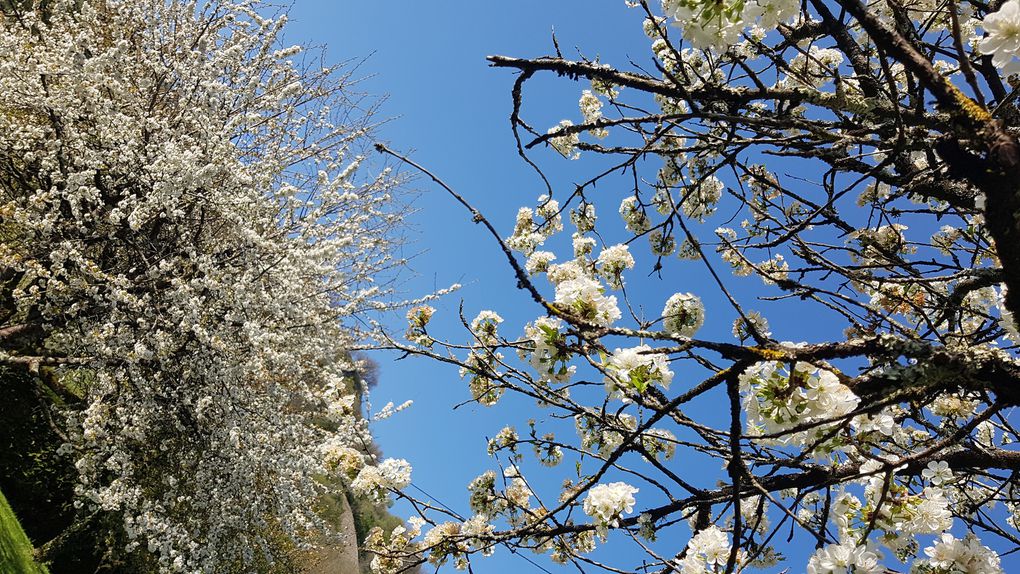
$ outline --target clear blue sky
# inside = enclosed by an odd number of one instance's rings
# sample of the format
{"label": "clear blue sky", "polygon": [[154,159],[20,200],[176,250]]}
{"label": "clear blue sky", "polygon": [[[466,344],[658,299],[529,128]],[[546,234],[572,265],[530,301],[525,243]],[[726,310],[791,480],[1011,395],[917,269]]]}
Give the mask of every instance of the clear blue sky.
{"label": "clear blue sky", "polygon": [[[625,68],[632,62],[649,65],[649,42],[641,30],[641,12],[627,8],[622,0],[521,0],[506,2],[295,0],[287,41],[325,45],[330,61],[367,58],[358,71],[365,77],[360,89],[386,98],[380,117],[392,119],[380,128],[381,139],[435,172],[491,218],[504,236],[510,233],[517,207],[531,204],[544,189],[540,180],[517,156],[509,126],[511,71],[488,68],[484,57],[494,53],[528,58],[552,53],[551,31],[555,31],[564,56],[575,57],[580,53]],[[507,398],[494,410],[472,404],[453,410],[453,406],[471,397],[454,369],[421,359],[395,360],[393,355],[376,355],[381,367],[381,384],[370,399],[377,408],[390,401],[414,400],[414,407],[372,429],[387,456],[406,458],[414,465],[414,484],[438,501],[468,515],[466,483],[495,464],[485,453],[485,439],[509,423],[524,429],[527,419],[547,416],[530,402]],[[410,265],[416,274],[402,285],[408,297],[461,282],[463,290],[437,304],[436,329],[458,343],[466,340],[464,331],[456,329],[458,307],[463,299],[466,319],[489,307],[506,317],[507,333],[515,333],[541,311],[515,287],[513,276],[494,243],[450,198],[421,178],[408,255],[421,252]],[[726,308],[701,267],[689,266],[638,292],[636,299],[653,302],[648,312],[657,315],[665,298],[677,291],[693,291],[705,299],[710,319],[701,335],[727,341],[733,316],[718,319]],[[542,131],[566,117],[578,122],[577,97],[586,86],[549,75],[530,82],[525,105],[526,119]],[[534,153],[563,197],[571,188],[570,183],[592,174],[590,161],[567,162],[548,149]],[[805,331],[803,313],[767,313],[778,339],[804,340],[806,332],[821,337],[818,316]],[[521,558],[502,554],[472,563],[475,573],[542,572]],[[801,570],[810,547],[781,549],[793,559],[791,573]],[[551,487],[572,474],[571,467],[545,471]],[[600,207],[603,218],[614,217],[619,193]],[[719,471],[692,464],[685,469],[702,479]],[[661,543],[677,552],[686,542],[686,537],[674,537]],[[528,556],[554,572],[567,572],[540,557]],[[406,516],[406,509],[398,505],[394,511]],[[680,372],[676,384],[686,384]]]}

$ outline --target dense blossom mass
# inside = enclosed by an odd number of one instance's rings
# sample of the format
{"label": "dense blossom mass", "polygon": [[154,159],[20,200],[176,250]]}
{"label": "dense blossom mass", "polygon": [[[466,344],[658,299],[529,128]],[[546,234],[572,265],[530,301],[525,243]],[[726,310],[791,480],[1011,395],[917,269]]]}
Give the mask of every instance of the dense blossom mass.
{"label": "dense blossom mass", "polygon": [[[507,97],[517,149],[545,191],[535,206],[521,207],[509,236],[476,211],[537,313],[525,323],[475,321],[467,345],[430,334],[388,344],[407,353],[459,364],[473,400],[492,409],[533,399],[538,410],[525,422],[495,427],[487,449],[502,472],[488,471],[469,484],[471,535],[446,524],[466,519],[404,493],[432,528],[422,538],[378,531],[371,540],[378,573],[423,560],[467,569],[478,549],[500,545],[546,555],[574,571],[720,573],[761,571],[821,574],[912,574],[1003,573],[1018,545],[1020,453],[1010,415],[1020,402],[1017,313],[1020,309],[1020,157],[1017,61],[1020,57],[1020,3],[828,0],[667,0],[626,2],[648,40],[648,56],[624,70],[599,59],[535,58],[489,57],[490,64],[520,72]],[[578,82],[578,100],[548,132],[533,127],[531,80],[549,73]],[[570,176],[543,168],[558,161]]]}
{"label": "dense blossom mass", "polygon": [[639,490],[623,482],[616,482],[608,484],[600,484],[589,490],[583,504],[584,511],[598,524],[605,526],[617,526],[621,517],[632,512],[636,502],[634,496]]}
{"label": "dense blossom mass", "polygon": [[[354,317],[381,308],[385,292],[374,284],[374,275],[392,265],[388,237],[398,218],[390,193],[398,181],[386,170],[366,174],[359,146],[371,127],[370,118],[353,111],[344,75],[297,48],[280,44],[285,17],[268,17],[271,7],[251,2],[201,2],[56,0],[0,3],[0,210],[2,277],[0,363],[27,368],[50,382],[68,406],[65,454],[75,461],[82,516],[110,513],[120,518],[128,545],[109,552],[152,552],[161,570],[179,572],[249,571],[285,556],[287,544],[319,537],[330,529],[313,510],[330,483],[316,478],[356,470],[372,459],[352,377],[358,368],[349,351],[358,336]],[[384,463],[369,489],[406,486],[407,471],[399,462]]]}

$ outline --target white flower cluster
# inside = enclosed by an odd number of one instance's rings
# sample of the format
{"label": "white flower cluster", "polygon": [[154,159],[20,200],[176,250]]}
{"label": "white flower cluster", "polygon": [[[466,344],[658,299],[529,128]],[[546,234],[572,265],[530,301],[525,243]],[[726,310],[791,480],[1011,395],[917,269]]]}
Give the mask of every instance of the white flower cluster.
{"label": "white flower cluster", "polygon": [[851,427],[861,436],[871,433],[878,433],[878,438],[889,437],[893,436],[898,432],[904,432],[903,427],[898,426],[893,416],[887,412],[880,412],[872,414],[858,415],[851,420]]}
{"label": "white flower cluster", "polygon": [[594,205],[589,203],[584,203],[576,208],[572,208],[570,212],[570,218],[578,233],[585,233],[594,230],[597,219]]}
{"label": "white flower cluster", "polygon": [[556,258],[554,253],[547,251],[533,251],[529,256],[526,262],[525,267],[526,271],[531,275],[547,272],[551,264]]}
{"label": "white flower cluster", "polygon": [[759,313],[755,311],[749,311],[745,313],[745,317],[739,317],[733,322],[732,332],[735,337],[743,341],[751,338],[751,331],[752,327],[760,334],[765,337],[769,337],[772,335],[767,319]]}
{"label": "white flower cluster", "polygon": [[669,430],[652,428],[642,433],[640,439],[641,445],[648,453],[654,457],[661,455],[666,459],[670,459],[675,455],[677,440],[674,434]]}
{"label": "white flower cluster", "polygon": [[987,15],[980,24],[987,34],[978,44],[979,51],[983,54],[992,56],[992,61],[995,66],[1003,68],[1005,73],[1014,74],[1020,72],[1020,16],[1020,0],[1008,0],[1001,5],[997,11]]}
{"label": "white flower cluster", "polygon": [[720,253],[722,259],[728,263],[731,267],[731,272],[736,276],[748,276],[754,272],[754,268],[749,263],[745,257],[738,249],[733,246],[733,242],[737,239],[737,232],[731,228],[723,227],[719,227],[714,231],[721,241],[716,250]]}
{"label": "white flower cluster", "polygon": [[[506,240],[507,246],[526,255],[531,256],[538,246],[542,245],[549,237],[563,229],[562,217],[559,212],[559,202],[543,194],[537,199],[538,205],[535,209],[523,207],[518,210],[513,234]],[[543,255],[530,266],[542,268],[530,272],[535,273],[542,271],[554,257],[550,255],[543,265],[541,262]]]}
{"label": "white flower cluster", "polygon": [[[580,157],[580,152],[576,149],[580,141],[577,131],[572,133],[563,133],[550,138],[549,142],[552,147],[564,157],[568,159],[575,160]],[[547,134],[559,134],[566,129],[574,126],[572,121],[564,119],[556,126],[548,130]]]}
{"label": "white flower cluster", "polygon": [[486,515],[476,515],[462,522],[445,522],[437,524],[423,535],[421,541],[415,541],[421,534],[426,521],[416,516],[408,520],[409,529],[402,524],[393,528],[387,540],[383,530],[375,526],[367,535],[364,545],[365,549],[374,554],[370,566],[372,574],[399,574],[413,567],[415,558],[427,552],[427,561],[438,568],[452,559],[455,570],[465,570],[469,567],[468,554],[476,551],[488,557],[494,552],[494,546],[488,539],[494,529]]}
{"label": "white flower cluster", "polygon": [[948,463],[944,461],[933,461],[928,464],[926,468],[922,470],[922,477],[929,481],[934,486],[941,486],[950,483],[953,479],[953,472]]}
{"label": "white flower cluster", "polygon": [[1014,343],[1020,343],[1020,325],[1016,320],[1012,312],[1007,309],[1005,305],[1006,289],[1004,285],[995,299],[997,309],[1000,314],[999,324],[1006,334],[1003,337]]}
{"label": "white flower cluster", "polygon": [[533,446],[533,450],[537,459],[543,466],[552,467],[558,466],[562,460],[564,455],[562,447],[554,442],[555,436],[553,433],[547,433],[543,436],[541,441],[536,440]]}
{"label": "white flower cluster", "polygon": [[323,445],[323,456],[327,470],[336,471],[347,480],[353,480],[365,465],[365,455],[356,449],[347,446],[334,444]]}
{"label": "white flower cluster", "polygon": [[[925,488],[921,493],[913,493],[896,476],[897,468],[888,469],[894,462],[887,463],[877,460],[869,460],[860,467],[860,472],[866,475],[861,481],[865,486],[865,502],[845,490],[836,493],[831,500],[827,516],[837,526],[839,543],[820,548],[811,558],[807,567],[808,574],[864,573],[875,574],[886,571],[879,545],[886,547],[904,561],[917,553],[917,535],[942,534],[943,540],[953,543],[952,536],[944,533],[952,527],[952,514],[946,492],[938,488]],[[940,574],[952,572],[985,572],[986,570],[954,570],[946,561],[939,564],[924,560],[914,563],[914,574]],[[821,517],[803,506],[797,513],[798,520],[810,522]],[[812,494],[802,499],[803,503],[819,504],[819,496]],[[865,534],[879,532],[880,536],[865,543],[861,542]],[[964,545],[974,550],[982,548],[976,539]],[[930,547],[926,552],[931,557],[934,550]],[[998,561],[992,552],[991,557]]]}
{"label": "white flower cluster", "polygon": [[668,357],[661,353],[654,353],[652,348],[647,345],[641,345],[636,347],[624,349],[616,348],[605,367],[606,373],[605,383],[608,395],[624,397],[627,390],[634,389],[640,394],[652,384],[657,384],[667,390],[673,378],[673,373],[668,366]]}
{"label": "white flower cluster", "polygon": [[591,274],[587,265],[583,266],[576,261],[572,260],[561,264],[550,265],[546,272],[547,279],[554,285],[559,285],[567,281],[579,278],[591,278]]}
{"label": "white flower cluster", "polygon": [[511,426],[506,426],[499,431],[488,443],[488,450],[490,455],[500,449],[505,449],[515,450],[519,437],[515,429]]}
{"label": "white flower cluster", "polygon": [[469,500],[469,504],[473,512],[482,515],[494,516],[504,508],[495,491],[496,476],[495,472],[490,470],[475,478],[468,486],[468,490],[470,494]]}
{"label": "white flower cluster", "polygon": [[968,535],[962,539],[957,539],[951,534],[945,533],[931,546],[925,548],[924,552],[928,559],[914,564],[913,573],[942,572],[957,574],[1003,574],[1000,558],[997,553],[984,545],[973,535]]}
{"label": "white flower cluster", "polygon": [[465,360],[463,365],[459,371],[460,377],[468,379],[468,387],[473,399],[485,406],[492,406],[496,404],[506,390],[499,381],[501,374],[499,369],[504,357],[502,353],[484,348],[472,351]]}
{"label": "white flower cluster", "polygon": [[[589,90],[584,90],[579,101],[579,106],[584,119],[585,123],[590,124],[597,122],[603,118],[602,109],[603,105],[600,99]],[[605,138],[608,134],[608,130],[603,127],[596,127],[589,130],[589,132],[592,136],[600,139]]]}
{"label": "white flower cluster", "polygon": [[855,240],[860,247],[860,254],[854,256],[861,262],[874,265],[890,261],[895,261],[899,255],[913,253],[916,249],[910,246],[904,233],[909,228],[901,224],[891,224],[872,229],[862,229],[852,233],[848,236],[848,240]]}
{"label": "white flower cluster", "polygon": [[674,236],[659,229],[654,229],[648,235],[649,246],[652,254],[661,257],[667,257],[673,254],[676,248],[676,242]]}
{"label": "white flower cluster", "polygon": [[513,233],[507,240],[507,244],[510,248],[529,255],[540,245],[545,241],[546,236],[538,232],[534,219],[534,213],[531,208],[521,207],[517,213],[515,228]]}
{"label": "white flower cluster", "polygon": [[471,323],[470,329],[475,338],[477,347],[471,351],[460,370],[460,377],[468,379],[468,387],[474,400],[485,406],[492,406],[496,404],[504,392],[504,387],[499,383],[500,369],[504,355],[496,350],[500,342],[498,331],[498,325],[503,322],[503,318],[491,310],[482,310]]}
{"label": "white flower cluster", "polygon": [[818,549],[810,558],[806,570],[807,574],[881,574],[887,571],[880,561],[881,556],[867,546],[860,546],[850,541],[845,541],[839,544],[830,544]]}
{"label": "white flower cluster", "polygon": [[410,308],[405,315],[408,322],[408,327],[405,336],[408,340],[416,344],[428,347],[433,344],[433,339],[427,334],[427,326],[436,311],[434,307],[427,305],[422,305]]}
{"label": "white flower cluster", "polygon": [[406,460],[389,458],[383,461],[378,466],[368,465],[364,466],[350,485],[355,492],[380,501],[385,500],[386,495],[389,490],[397,490],[407,487],[411,481],[411,466]]}
{"label": "white flower cluster", "polygon": [[424,520],[416,516],[408,520],[409,529],[402,524],[393,528],[387,541],[384,531],[379,527],[372,528],[364,540],[364,548],[374,554],[369,566],[373,574],[394,574],[406,570],[409,565],[408,557],[420,551],[420,545],[412,540],[420,536]]}
{"label": "white flower cluster", "polygon": [[741,517],[745,528],[764,534],[768,532],[770,523],[767,511],[769,507],[768,499],[759,495],[741,498],[739,505]]}
{"label": "white flower cluster", "polygon": [[568,365],[570,354],[565,350],[566,346],[565,336],[561,331],[564,322],[559,318],[547,317],[542,317],[525,327],[525,335],[533,343],[533,349],[525,352],[531,365],[539,374],[542,381],[566,382],[576,370],[576,366]]}
{"label": "white flower cluster", "polygon": [[618,526],[620,518],[625,514],[631,513],[636,502],[634,495],[640,490],[622,482],[615,482],[606,484],[598,484],[590,489],[583,503],[583,510],[595,523],[599,528],[614,527]]}
{"label": "white flower cluster", "polygon": [[980,398],[976,395],[967,393],[947,392],[939,395],[932,400],[928,407],[932,413],[938,416],[953,419],[958,419],[970,417],[976,412],[980,404]]}
{"label": "white flower cluster", "polygon": [[749,367],[740,377],[741,390],[744,394],[744,407],[747,414],[748,434],[752,436],[780,434],[796,427],[810,423],[817,423],[816,427],[786,434],[779,439],[766,439],[766,443],[811,446],[822,452],[834,445],[835,437],[819,442],[833,426],[824,421],[833,421],[853,411],[859,403],[859,398],[847,387],[841,383],[833,372],[802,362],[797,362],[790,373],[784,371],[778,362],[762,362]]}
{"label": "white flower cluster", "polygon": [[572,237],[572,245],[575,259],[579,261],[586,261],[592,253],[596,245],[596,241],[595,238],[586,236],[582,234],[576,233]]}
{"label": "white flower cluster", "polygon": [[608,326],[620,318],[621,313],[617,305],[617,300],[615,296],[606,296],[602,287],[598,281],[587,277],[580,277],[557,284],[555,292],[555,304],[568,313],[584,321],[599,326]]}
{"label": "white flower cluster", "polygon": [[[838,493],[833,500],[830,517],[837,524],[840,541],[859,540],[865,532],[880,532],[876,542],[902,556],[916,552],[915,537],[919,535],[941,534],[953,527],[953,516],[947,491],[939,487],[926,487],[920,492],[912,492],[905,483],[898,479],[896,474],[901,467],[895,467],[895,457],[886,462],[871,459],[861,465],[860,472],[864,477],[858,481],[864,484],[864,502],[846,491]],[[851,543],[845,549],[832,548],[830,554],[835,561],[853,555],[871,560]],[[941,465],[935,464],[928,467],[929,476],[943,473]],[[803,509],[797,515],[804,520],[813,520],[811,513]],[[877,553],[874,547],[868,546],[865,550],[871,553]]]}
{"label": "white flower cluster", "polygon": [[625,270],[634,268],[635,262],[633,256],[631,255],[627,246],[622,244],[619,244],[603,249],[596,260],[598,272],[602,277],[606,279],[613,288],[618,289],[622,288],[623,284],[622,274]]}
{"label": "white flower cluster", "polygon": [[717,527],[713,525],[698,531],[688,543],[684,559],[680,565],[680,574],[704,574],[717,571],[718,567],[726,565],[731,552],[731,547],[727,534]]}
{"label": "white flower cluster", "polygon": [[534,494],[515,466],[510,466],[505,470],[503,475],[506,486],[502,493],[497,491],[496,484],[497,474],[492,471],[487,471],[473,480],[468,486],[470,494],[469,503],[473,512],[480,516],[492,517],[503,514],[511,524],[518,524],[527,519],[528,512],[520,512],[529,510],[531,506],[531,499]]}
{"label": "white flower cluster", "polygon": [[667,300],[662,313],[663,321],[663,330],[669,334],[687,337],[691,337],[703,326],[705,315],[703,306],[699,297],[690,293],[676,293]]}
{"label": "white flower cluster", "polygon": [[746,2],[727,0],[721,2],[698,0],[663,0],[663,8],[666,14],[676,19],[676,24],[682,28],[684,37],[696,47],[704,49],[713,48],[723,50],[738,41],[742,32],[748,27],[757,24],[766,29],[775,28],[778,24],[789,20],[798,13],[801,4],[795,0],[750,0]]}
{"label": "white flower cluster", "polygon": [[482,310],[472,321],[470,325],[471,330],[479,341],[485,344],[493,344],[498,341],[498,325],[503,322],[503,318],[496,312],[489,310]]}
{"label": "white flower cluster", "polygon": [[782,254],[777,253],[770,258],[758,264],[758,268],[760,272],[760,278],[765,285],[771,285],[779,281],[784,281],[788,280],[789,274],[789,265]]}
{"label": "white flower cluster", "polygon": [[839,50],[831,48],[823,48],[813,45],[805,52],[801,52],[789,61],[790,68],[786,83],[812,88],[820,88],[830,81],[835,77],[833,72],[843,63],[843,55]]}
{"label": "white flower cluster", "polygon": [[681,207],[684,213],[689,217],[703,221],[707,217],[713,213],[725,187],[724,183],[714,175],[708,175],[703,177],[699,177],[697,183],[691,184],[685,188]]}
{"label": "white flower cluster", "polygon": [[636,196],[627,196],[622,201],[619,208],[619,212],[628,230],[636,234],[644,233],[650,229],[651,224],[644,209]]}
{"label": "white flower cluster", "polygon": [[413,404],[413,400],[407,400],[399,405],[395,405],[392,401],[387,402],[382,408],[372,415],[371,419],[374,421],[379,421],[388,419],[401,412],[410,408]]}

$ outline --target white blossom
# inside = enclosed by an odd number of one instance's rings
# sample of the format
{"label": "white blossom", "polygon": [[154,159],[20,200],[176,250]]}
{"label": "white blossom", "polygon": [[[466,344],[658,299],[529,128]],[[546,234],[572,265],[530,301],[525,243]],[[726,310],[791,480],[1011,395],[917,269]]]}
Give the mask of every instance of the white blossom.
{"label": "white blossom", "polygon": [[[579,101],[579,106],[584,118],[585,123],[590,124],[597,122],[602,119],[602,109],[603,105],[600,99],[589,90],[584,90]],[[595,127],[588,131],[592,136],[600,139],[605,138],[608,134],[608,129]]]}
{"label": "white blossom", "polygon": [[953,480],[953,473],[946,461],[931,461],[922,472],[922,476],[935,486],[940,486]]}
{"label": "white blossom", "polygon": [[687,554],[685,560],[681,564],[681,572],[685,574],[706,573],[706,565],[710,568],[725,565],[728,561],[731,550],[729,539],[726,533],[714,525],[698,531],[687,544]]}
{"label": "white blossom", "polygon": [[925,562],[929,565],[942,571],[963,574],[1000,574],[1004,572],[998,555],[992,550],[982,544],[973,534],[968,534],[964,539],[957,539],[951,534],[946,533],[941,535],[933,545],[925,548],[924,553],[929,559],[915,564],[915,572],[923,572],[919,567]]}
{"label": "white blossom", "polygon": [[535,251],[527,259],[525,267],[528,273],[532,275],[545,272],[549,269],[550,264],[555,260],[555,254],[547,251]]}
{"label": "white blossom", "polygon": [[655,383],[667,390],[673,378],[673,373],[668,367],[668,357],[664,354],[652,352],[652,348],[647,345],[642,345],[626,349],[615,349],[606,366],[607,375],[606,384],[608,394],[613,394],[619,389],[635,389],[639,392],[643,392],[648,386]]}
{"label": "white blossom", "polygon": [[637,197],[633,196],[627,196],[622,201],[619,208],[619,212],[626,225],[627,229],[636,234],[644,233],[650,229],[651,224],[644,210],[641,206]]}
{"label": "white blossom", "polygon": [[604,295],[602,286],[595,280],[584,277],[563,281],[556,286],[555,303],[571,314],[585,321],[602,326],[610,325],[622,316],[617,306],[616,297]]}
{"label": "white blossom", "polygon": [[627,246],[622,244],[619,244],[603,249],[596,260],[599,274],[609,282],[612,287],[617,288],[623,287],[622,275],[623,271],[633,268],[635,263],[633,256],[631,255]]}
{"label": "white blossom", "polygon": [[742,341],[751,338],[751,325],[761,335],[767,338],[772,335],[767,319],[759,313],[755,311],[749,311],[745,313],[745,317],[739,317],[734,320],[732,331],[733,335]]}
{"label": "white blossom", "polygon": [[532,342],[533,348],[526,354],[532,367],[540,374],[541,380],[563,382],[568,381],[576,370],[575,366],[567,364],[570,358],[569,352],[565,350],[566,342],[565,337],[561,331],[563,327],[563,320],[553,317],[542,317],[525,327],[525,334]]}
{"label": "white blossom", "polygon": [[[778,364],[768,362],[755,364],[740,375],[741,387],[745,393],[744,404],[747,415],[748,434],[754,435],[782,433],[790,429],[809,423],[821,423],[834,420],[853,411],[861,401],[849,388],[842,384],[834,373],[803,362],[796,363],[791,373],[782,372]],[[809,430],[790,433],[777,442],[785,444],[814,445],[818,448],[826,448],[825,442],[817,443],[817,439],[828,434],[829,425],[819,424]]]}
{"label": "white blossom", "polygon": [[807,574],[880,574],[886,570],[881,564],[877,553],[865,546],[859,546],[849,541],[845,541],[839,544],[829,544],[817,550],[809,560],[807,567]]}
{"label": "white blossom", "polygon": [[361,469],[357,476],[351,483],[351,488],[360,493],[379,499],[385,497],[385,491],[392,489],[397,490],[405,488],[410,484],[411,467],[407,460],[388,458],[376,466],[367,465]]}
{"label": "white blossom", "polygon": [[590,489],[583,503],[583,511],[600,526],[617,526],[619,520],[623,515],[631,513],[636,502],[634,495],[640,490],[622,482],[615,482],[607,484],[598,484]]}
{"label": "white blossom", "polygon": [[663,328],[666,333],[687,337],[691,337],[700,329],[704,322],[704,308],[699,297],[690,293],[676,293],[667,300],[663,310]]}
{"label": "white blossom", "polygon": [[982,54],[991,55],[993,64],[998,67],[1003,68],[1009,67],[1011,71],[1016,67],[1014,61],[1020,54],[1020,0],[1008,0],[1001,5],[998,11],[989,14],[980,22],[987,35],[979,43],[979,49]]}
{"label": "white blossom", "polygon": [[[561,135],[556,135],[548,140],[550,145],[565,158],[575,160],[580,157],[580,152],[576,149],[579,142],[579,135],[575,132]],[[561,133],[565,129],[574,126],[572,121],[564,119],[558,125],[548,130],[547,134],[556,134]]]}

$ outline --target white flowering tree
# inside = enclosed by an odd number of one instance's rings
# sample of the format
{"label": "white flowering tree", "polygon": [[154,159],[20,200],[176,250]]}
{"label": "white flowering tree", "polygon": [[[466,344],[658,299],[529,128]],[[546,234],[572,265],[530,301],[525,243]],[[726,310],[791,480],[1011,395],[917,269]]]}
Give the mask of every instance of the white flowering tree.
{"label": "white flowering tree", "polygon": [[[431,307],[412,310],[406,341],[390,341],[391,347],[458,365],[474,401],[495,409],[513,393],[538,404],[531,427],[492,428],[493,467],[469,484],[470,517],[405,494],[420,514],[408,526],[370,536],[377,572],[393,572],[422,561],[465,568],[498,546],[532,550],[581,572],[807,572],[811,574],[880,573],[998,573],[1020,543],[1019,457],[1011,414],[1020,400],[1017,317],[1020,312],[1020,117],[1016,104],[1020,50],[1020,3],[961,0],[665,0],[662,5],[629,1],[649,40],[649,57],[626,68],[556,55],[534,59],[490,56],[491,66],[515,70],[510,121],[520,154],[548,187],[535,207],[521,207],[512,232],[503,232],[447,187],[497,242],[534,307],[533,319],[519,331],[490,310],[465,323],[469,340],[430,332]],[[531,127],[528,111],[549,105],[528,101],[529,81],[553,73],[578,84],[580,109],[547,131]],[[593,169],[562,189],[541,166],[558,160]],[[683,280],[701,274],[708,283]]]}
{"label": "white flowering tree", "polygon": [[370,459],[367,433],[350,380],[356,369],[349,350],[388,295],[376,275],[400,263],[391,257],[392,233],[401,213],[390,194],[399,181],[387,168],[364,174],[362,146],[372,127],[371,104],[351,90],[352,79],[314,54],[281,44],[280,31],[287,18],[268,5],[246,1],[86,0],[0,1],[0,364],[35,374],[65,408],[52,421],[76,467],[80,518],[104,512],[120,518],[126,547],[112,553],[151,553],[160,571],[245,572],[268,568],[304,541],[327,541],[328,527],[315,511],[317,500],[337,482],[319,479]]}

